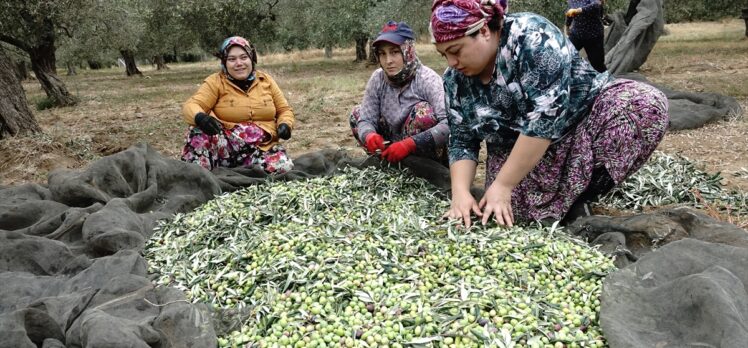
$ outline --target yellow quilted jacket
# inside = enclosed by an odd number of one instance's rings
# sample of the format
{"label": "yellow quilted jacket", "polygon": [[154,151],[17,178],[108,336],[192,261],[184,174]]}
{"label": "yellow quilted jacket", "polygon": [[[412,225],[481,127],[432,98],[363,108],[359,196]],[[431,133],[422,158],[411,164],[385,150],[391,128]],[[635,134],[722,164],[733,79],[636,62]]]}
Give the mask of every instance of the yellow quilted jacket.
{"label": "yellow quilted jacket", "polygon": [[182,110],[184,120],[190,125],[195,126],[194,117],[199,112],[205,112],[221,121],[226,129],[231,129],[238,123],[253,122],[272,136],[270,140],[260,144],[261,150],[266,151],[278,143],[277,126],[282,123],[286,123],[293,130],[295,119],[293,111],[276,83],[269,74],[256,70],[256,80],[246,93],[228,80],[224,73],[220,72],[211,75],[206,78],[197,92],[184,103]]}

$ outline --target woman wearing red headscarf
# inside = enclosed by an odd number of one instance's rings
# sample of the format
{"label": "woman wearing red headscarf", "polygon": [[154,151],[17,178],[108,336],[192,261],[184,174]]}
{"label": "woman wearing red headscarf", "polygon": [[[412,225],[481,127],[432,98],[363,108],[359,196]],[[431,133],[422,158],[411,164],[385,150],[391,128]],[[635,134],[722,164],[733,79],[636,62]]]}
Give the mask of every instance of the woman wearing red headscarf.
{"label": "woman wearing red headscarf", "polygon": [[[435,0],[432,6],[431,28],[437,50],[445,56],[450,67],[444,74],[445,97],[450,130],[448,150],[452,183],[452,204],[445,217],[459,219],[469,226],[472,212],[481,218],[484,225],[492,215],[499,224],[511,226],[515,220],[563,220],[567,222],[589,213],[588,204],[636,171],[644,164],[662,138],[668,123],[667,98],[652,86],[628,80],[615,79],[607,73],[599,73],[583,60],[559,28],[543,17],[530,13],[506,14],[506,0]],[[484,197],[478,203],[469,191],[474,178],[481,141],[487,142],[486,189]]]}
{"label": "woman wearing red headscarf", "polygon": [[190,125],[182,155],[182,160],[198,164],[209,170],[218,167],[259,167],[269,173],[283,173],[292,169],[293,165],[283,146],[279,144],[279,139],[289,139],[295,120],[293,111],[273,78],[265,72],[256,69],[257,55],[254,46],[242,37],[234,36],[224,40],[217,55],[221,60],[222,71],[208,76],[199,89],[183,106],[183,119]]}

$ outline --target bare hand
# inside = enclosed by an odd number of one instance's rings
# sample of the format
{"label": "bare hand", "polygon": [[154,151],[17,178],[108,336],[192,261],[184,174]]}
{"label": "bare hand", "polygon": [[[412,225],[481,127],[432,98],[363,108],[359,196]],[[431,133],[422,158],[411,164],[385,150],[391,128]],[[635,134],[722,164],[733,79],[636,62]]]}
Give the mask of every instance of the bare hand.
{"label": "bare hand", "polygon": [[575,9],[570,9],[566,12],[566,16],[569,17],[574,17],[582,13],[582,9],[580,8],[573,8]]}
{"label": "bare hand", "polygon": [[466,228],[471,227],[471,213],[472,213],[481,218],[483,215],[474,197],[468,192],[464,193],[458,194],[453,194],[451,205],[450,209],[443,215],[443,218],[456,219],[461,220]]}
{"label": "bare hand", "polygon": [[479,204],[479,207],[482,211],[482,224],[485,225],[493,213],[496,221],[499,225],[511,227],[513,226],[513,215],[511,203],[511,196],[512,188],[495,183],[489,186],[489,188],[484,195]]}

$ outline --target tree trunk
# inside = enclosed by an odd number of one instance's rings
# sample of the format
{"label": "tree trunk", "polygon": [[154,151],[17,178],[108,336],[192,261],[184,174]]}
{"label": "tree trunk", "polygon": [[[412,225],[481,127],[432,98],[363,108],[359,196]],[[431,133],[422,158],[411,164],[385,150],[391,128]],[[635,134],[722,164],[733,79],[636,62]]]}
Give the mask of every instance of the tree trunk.
{"label": "tree trunk", "polygon": [[45,44],[32,48],[30,52],[31,67],[47,96],[54,101],[54,106],[71,106],[77,103],[77,98],[71,95],[67,89],[63,81],[56,75],[56,62],[53,44],[51,48]]}
{"label": "tree trunk", "polygon": [[155,55],[153,59],[156,66],[157,70],[165,70],[169,69],[165,62],[164,57],[163,55]]}
{"label": "tree trunk", "polygon": [[55,106],[71,106],[76,104],[78,100],[69,93],[64,83],[56,74],[56,64],[55,29],[51,19],[44,19],[41,25],[38,29],[39,35],[35,45],[23,48],[29,55],[31,62],[31,68],[46,94],[48,98],[52,99]]}
{"label": "tree trunk", "polygon": [[67,64],[66,62],[67,72],[67,76],[72,76],[77,75],[76,68],[77,67],[73,64],[68,62]]}
{"label": "tree trunk", "polygon": [[1,48],[0,51],[0,140],[11,136],[41,132],[41,129],[29,107],[24,90],[14,71],[13,66],[9,58]]}
{"label": "tree trunk", "polygon": [[96,70],[104,68],[103,67],[102,63],[94,60],[87,60],[88,67],[92,70]]}
{"label": "tree trunk", "polygon": [[56,65],[55,28],[51,19],[47,17],[43,18],[40,23],[30,21],[28,18],[37,18],[32,16],[23,9],[21,14],[26,22],[33,27],[34,38],[31,43],[22,42],[12,38],[3,40],[9,43],[28,53],[31,61],[31,67],[46,94],[53,102],[55,106],[69,106],[77,103],[77,99],[69,93],[64,83],[59,78],[56,73]]}
{"label": "tree trunk", "polygon": [[332,59],[333,51],[333,49],[331,44],[326,44],[324,50],[325,58],[330,59]]}
{"label": "tree trunk", "polygon": [[366,61],[367,59],[366,46],[367,41],[368,43],[368,38],[365,36],[358,36],[355,41],[356,41],[356,57],[355,61],[358,62]]}
{"label": "tree trunk", "polygon": [[137,67],[135,60],[134,53],[129,50],[119,50],[125,63],[126,72],[127,76],[139,75],[142,76],[142,74]]}
{"label": "tree trunk", "polygon": [[[371,64],[376,64],[378,63],[376,49],[371,45],[370,44],[369,49],[368,62]],[[372,43],[374,39],[371,39]]]}

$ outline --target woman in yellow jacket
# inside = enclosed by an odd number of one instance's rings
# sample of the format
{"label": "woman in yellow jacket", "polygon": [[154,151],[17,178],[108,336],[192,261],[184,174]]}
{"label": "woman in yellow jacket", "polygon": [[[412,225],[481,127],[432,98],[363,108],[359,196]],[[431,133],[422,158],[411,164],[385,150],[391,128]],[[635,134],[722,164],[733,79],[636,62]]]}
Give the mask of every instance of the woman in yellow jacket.
{"label": "woman in yellow jacket", "polygon": [[283,173],[292,169],[293,164],[284,147],[279,144],[279,138],[285,140],[290,138],[295,119],[293,111],[275,81],[266,73],[256,70],[257,54],[253,45],[243,37],[236,36],[225,39],[218,54],[221,61],[222,71],[208,76],[195,94],[185,102],[182,109],[184,120],[190,125],[182,155],[182,160],[198,164],[209,170],[217,167],[258,166],[269,173]]}

